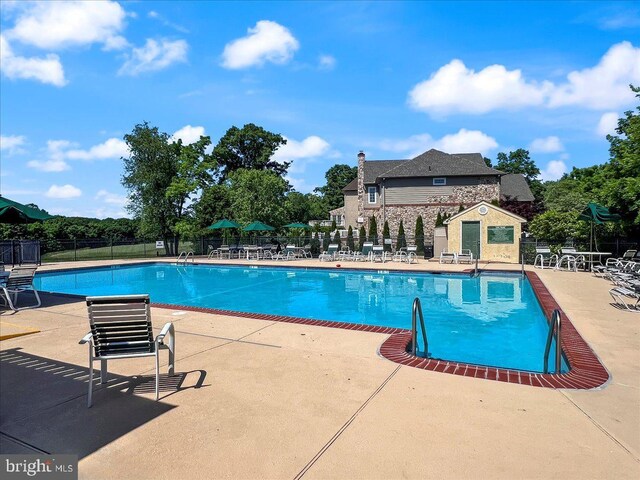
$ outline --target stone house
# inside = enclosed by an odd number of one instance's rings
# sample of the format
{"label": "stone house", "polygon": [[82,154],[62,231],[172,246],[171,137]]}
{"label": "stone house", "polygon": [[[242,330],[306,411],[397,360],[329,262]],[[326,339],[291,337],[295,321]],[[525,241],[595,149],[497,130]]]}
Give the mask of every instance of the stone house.
{"label": "stone house", "polygon": [[438,213],[456,214],[461,206],[465,208],[482,201],[492,202],[501,199],[508,199],[513,201],[532,202],[534,198],[524,177],[518,174],[507,174],[487,166],[480,153],[449,154],[432,149],[412,159],[404,160],[367,160],[362,150],[358,155],[358,177],[343,188],[344,206],[332,211],[331,215],[344,219],[342,229],[351,226],[356,232],[363,224],[368,231],[369,217],[375,217],[381,235],[384,222],[388,221],[392,238],[397,235],[400,220],[403,221],[406,236],[413,237],[417,216],[422,215],[426,241],[430,242]]}

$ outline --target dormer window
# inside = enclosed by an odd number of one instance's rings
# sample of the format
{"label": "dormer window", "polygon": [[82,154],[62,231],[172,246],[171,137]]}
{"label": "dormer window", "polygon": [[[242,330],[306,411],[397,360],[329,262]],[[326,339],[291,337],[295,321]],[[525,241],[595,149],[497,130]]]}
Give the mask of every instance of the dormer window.
{"label": "dormer window", "polygon": [[444,177],[441,177],[437,178],[433,178],[433,185],[436,186],[445,186],[446,184],[446,178]]}
{"label": "dormer window", "polygon": [[368,189],[368,202],[369,204],[373,204],[377,203],[377,188],[374,186],[369,186]]}

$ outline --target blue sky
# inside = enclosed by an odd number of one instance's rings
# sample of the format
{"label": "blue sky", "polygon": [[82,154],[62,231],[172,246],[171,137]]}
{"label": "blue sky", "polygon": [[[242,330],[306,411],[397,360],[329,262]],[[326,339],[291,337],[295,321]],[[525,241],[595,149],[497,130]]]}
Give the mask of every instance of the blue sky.
{"label": "blue sky", "polygon": [[608,161],[608,143],[605,136],[614,129],[617,118],[636,104],[627,84],[640,84],[640,6],[631,2],[261,2],[36,2],[3,0],[1,4],[0,114],[1,194],[20,202],[33,202],[55,214],[107,217],[125,215],[125,192],[120,183],[125,146],[121,137],[144,120],[187,142],[205,133],[215,144],[228,128],[251,122],[287,137],[289,143],[277,153],[279,158],[294,161],[288,178],[298,191],[307,192],[324,183],[324,172],[335,163],[355,164],[357,151],[364,150],[368,159],[406,159],[433,147],[450,153],[481,152],[494,160],[498,152],[522,147],[530,150],[545,179],[556,179],[565,171]]}

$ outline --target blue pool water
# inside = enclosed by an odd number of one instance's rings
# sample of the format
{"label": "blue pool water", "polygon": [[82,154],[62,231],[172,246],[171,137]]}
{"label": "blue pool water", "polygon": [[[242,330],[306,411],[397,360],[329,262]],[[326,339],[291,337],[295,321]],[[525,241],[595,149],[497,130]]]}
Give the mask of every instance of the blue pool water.
{"label": "blue pool water", "polygon": [[440,274],[351,270],[195,265],[180,267],[170,264],[149,264],[43,273],[36,275],[36,288],[46,291],[82,295],[105,295],[149,293],[153,302],[255,313],[260,313],[410,329],[412,302],[415,297],[421,298],[429,342],[429,356],[436,358],[475,364],[541,372],[543,364],[543,355],[548,327],[542,310],[527,279],[517,274],[485,273],[473,278],[466,274]]}

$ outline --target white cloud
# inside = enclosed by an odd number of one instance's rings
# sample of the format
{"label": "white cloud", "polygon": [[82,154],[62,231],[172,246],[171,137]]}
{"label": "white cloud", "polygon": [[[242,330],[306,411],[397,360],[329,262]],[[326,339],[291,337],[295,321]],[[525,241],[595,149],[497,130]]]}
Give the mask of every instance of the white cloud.
{"label": "white cloud", "polygon": [[564,147],[560,140],[557,136],[550,136],[545,138],[539,138],[532,141],[528,148],[531,152],[540,153],[551,153],[564,151]]}
{"label": "white cloud", "polygon": [[88,213],[84,214],[84,216],[93,217],[101,219],[110,218],[130,218],[130,215],[124,209],[120,208],[112,208],[100,207]]}
{"label": "white cloud", "polygon": [[257,22],[255,27],[248,29],[248,35],[228,43],[224,48],[222,66],[229,69],[239,69],[262,65],[267,62],[278,64],[286,64],[293,56],[294,52],[299,49],[299,42],[287,28],[273,21],[262,20]]}
{"label": "white cloud", "polygon": [[578,71],[574,71],[568,74],[566,83],[557,87],[553,92],[549,101],[549,107],[555,107],[569,105],[577,105],[593,109],[608,109],[627,105],[633,98],[633,93],[629,88],[629,83],[636,84],[640,81],[640,48],[634,48],[630,42],[622,42],[611,47],[596,66]]}
{"label": "white cloud", "polygon": [[117,138],[111,138],[102,143],[94,146],[87,150],[76,149],[65,151],[63,155],[66,158],[74,160],[116,159],[129,156],[129,150],[127,145],[124,141]]}
{"label": "white cloud", "polygon": [[495,139],[478,130],[467,130],[463,128],[458,133],[446,135],[434,143],[433,148],[449,153],[474,153],[479,152],[483,154],[498,147],[498,144]]}
{"label": "white cloud", "polygon": [[545,168],[541,170],[540,179],[544,181],[550,181],[557,180],[562,177],[563,174],[567,172],[567,166],[563,160],[553,160],[548,162]]}
{"label": "white cloud", "polygon": [[108,204],[113,205],[117,205],[123,207],[129,202],[126,196],[120,195],[113,193],[108,192],[107,190],[102,189],[97,192],[95,199],[100,200]]}
{"label": "white cloud", "polygon": [[332,70],[334,69],[336,64],[336,58],[330,55],[320,55],[318,62],[320,70]]}
{"label": "white cloud", "polygon": [[11,79],[30,79],[39,81],[43,83],[61,87],[67,83],[65,79],[63,67],[57,55],[53,54],[49,54],[42,58],[32,57],[28,58],[14,54],[9,43],[3,35],[0,35],[0,69],[5,76]]}
{"label": "white cloud", "polygon": [[603,136],[616,134],[615,130],[617,127],[619,117],[618,113],[614,112],[607,112],[602,115],[598,123],[596,131],[598,135]]}
{"label": "white cloud", "polygon": [[477,72],[467,67],[461,60],[455,59],[431,75],[429,79],[418,83],[409,93],[408,104],[415,109],[434,114],[445,114],[458,113],[481,114],[500,109],[513,110],[534,106],[550,108],[573,106],[592,109],[611,109],[632,103],[634,95],[628,87],[629,83],[640,83],[640,48],[636,48],[629,42],[622,42],[611,47],[596,66],[570,72],[565,82],[557,85],[549,81],[536,82],[526,79],[520,70],[508,70],[504,65],[491,65]]}
{"label": "white cloud", "polygon": [[74,46],[101,43],[108,49],[126,47],[126,40],[119,36],[119,32],[124,29],[126,13],[119,3],[112,1],[48,1],[46,2],[33,2],[19,12],[14,27],[7,31],[7,36],[22,43],[32,45],[42,49],[59,49]]}
{"label": "white cloud", "polygon": [[53,184],[45,194],[47,197],[51,198],[66,199],[78,197],[82,195],[82,191],[78,188],[72,185],[68,184],[61,186]]}
{"label": "white cloud", "polygon": [[196,126],[186,125],[180,129],[175,132],[171,137],[171,141],[175,142],[180,138],[185,145],[194,143],[199,140],[201,136],[205,136],[205,128],[201,126]]}
{"label": "white cloud", "polygon": [[119,75],[129,75],[134,76],[144,72],[157,71],[166,68],[175,63],[182,62],[186,62],[187,58],[188,44],[185,40],[178,40],[172,41],[165,39],[158,41],[152,39],[148,39],[143,47],[133,49],[127,60],[118,71]]}
{"label": "white cloud", "polygon": [[45,172],[59,172],[69,170],[70,166],[63,160],[57,159],[58,160],[51,159],[53,160],[40,161],[34,160],[27,162],[27,166],[34,169]]}
{"label": "white cloud", "polygon": [[[319,136],[310,136],[301,141],[298,141],[287,138],[287,144],[280,146],[273,155],[272,159],[279,162],[290,161],[294,161],[289,169],[293,173],[302,173],[305,169],[307,163],[320,156],[326,155],[329,152],[330,144]],[[300,179],[293,179],[292,184],[295,180],[299,185]]]}
{"label": "white cloud", "polygon": [[497,141],[492,137],[478,130],[469,130],[462,128],[457,133],[445,135],[439,139],[435,139],[428,133],[414,135],[404,139],[384,139],[380,142],[376,142],[377,146],[383,150],[388,151],[405,154],[411,158],[433,148],[449,153],[474,153],[479,152],[485,155],[490,151],[498,147]]}
{"label": "white cloud", "polygon": [[409,105],[416,109],[438,114],[457,113],[457,112],[479,114],[502,108],[513,110],[522,107],[541,104],[544,100],[546,91],[551,87],[547,82],[541,85],[526,81],[520,70],[508,70],[502,65],[491,65],[478,72],[468,68],[461,60],[455,59],[448,64],[442,67],[427,80],[419,83],[409,92]]}
{"label": "white cloud", "polygon": [[21,147],[25,142],[25,136],[17,135],[12,135],[6,136],[0,135],[0,151],[5,151],[10,154],[19,153],[23,152],[23,148],[22,150]]}

